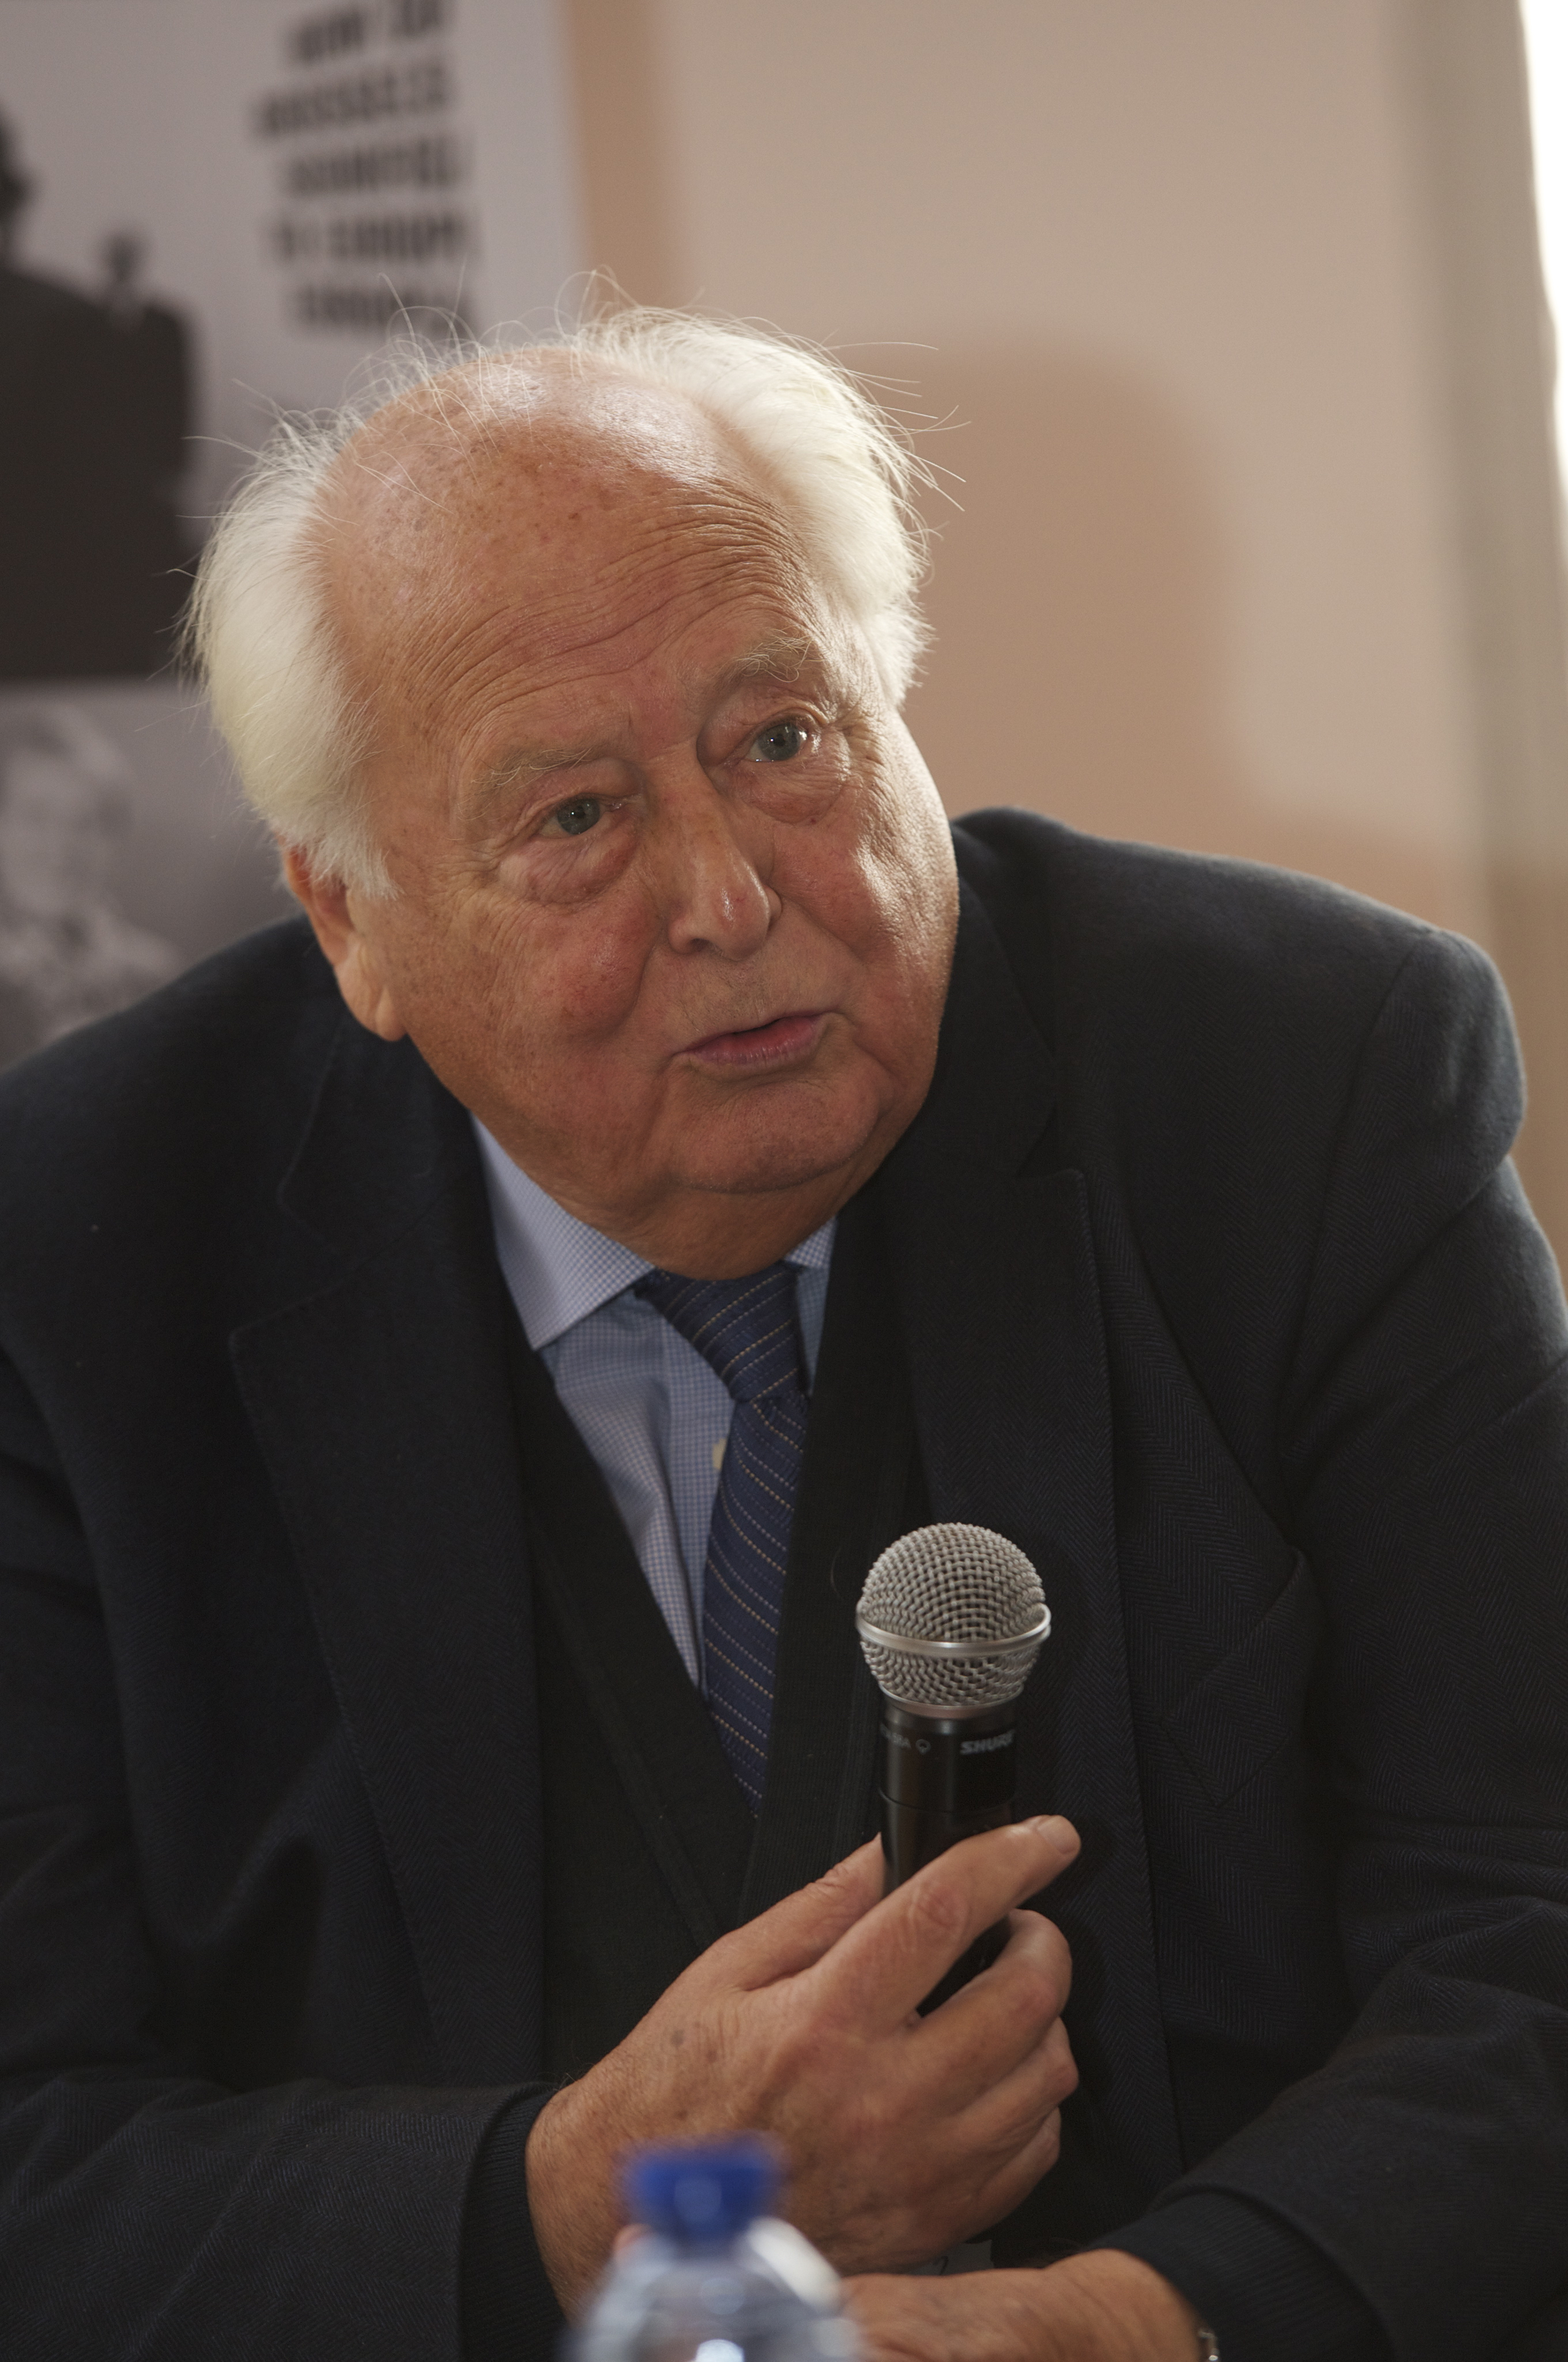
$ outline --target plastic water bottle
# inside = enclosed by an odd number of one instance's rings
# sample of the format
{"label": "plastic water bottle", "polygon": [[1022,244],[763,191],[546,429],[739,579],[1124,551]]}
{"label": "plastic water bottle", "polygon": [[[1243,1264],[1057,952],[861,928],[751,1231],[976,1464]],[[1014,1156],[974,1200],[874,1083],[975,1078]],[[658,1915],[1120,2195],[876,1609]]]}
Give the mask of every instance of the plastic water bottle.
{"label": "plastic water bottle", "polygon": [[771,2214],[778,2180],[777,2162],[760,2140],[738,2139],[721,2144],[646,2148],[631,2158],[624,2182],[629,2214],[643,2227],[619,2244],[613,2266],[567,2347],[571,2362],[854,2362],[857,2351],[852,2329],[839,2310],[839,2279],[823,2257],[792,2227]]}

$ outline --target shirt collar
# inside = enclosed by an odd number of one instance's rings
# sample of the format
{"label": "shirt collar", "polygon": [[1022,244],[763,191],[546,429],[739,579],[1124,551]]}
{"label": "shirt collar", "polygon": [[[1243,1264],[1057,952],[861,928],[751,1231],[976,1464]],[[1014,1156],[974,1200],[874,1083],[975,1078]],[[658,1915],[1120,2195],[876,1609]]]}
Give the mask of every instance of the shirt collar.
{"label": "shirt collar", "polygon": [[[625,1246],[575,1219],[516,1165],[475,1117],[472,1125],[480,1152],[500,1263],[530,1345],[539,1351],[634,1284],[654,1266]],[[831,1258],[836,1217],[832,1219],[789,1252],[784,1259],[800,1269],[826,1269]]]}

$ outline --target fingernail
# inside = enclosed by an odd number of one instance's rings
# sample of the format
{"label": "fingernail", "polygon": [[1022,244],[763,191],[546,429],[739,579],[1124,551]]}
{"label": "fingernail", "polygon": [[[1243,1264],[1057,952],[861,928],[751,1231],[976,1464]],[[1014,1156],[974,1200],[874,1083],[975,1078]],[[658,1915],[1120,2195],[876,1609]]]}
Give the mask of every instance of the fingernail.
{"label": "fingernail", "polygon": [[1045,1838],[1066,1857],[1071,1857],[1078,1851],[1080,1845],[1078,1834],[1071,1823],[1059,1814],[1034,1817],[1028,1826],[1034,1831]]}

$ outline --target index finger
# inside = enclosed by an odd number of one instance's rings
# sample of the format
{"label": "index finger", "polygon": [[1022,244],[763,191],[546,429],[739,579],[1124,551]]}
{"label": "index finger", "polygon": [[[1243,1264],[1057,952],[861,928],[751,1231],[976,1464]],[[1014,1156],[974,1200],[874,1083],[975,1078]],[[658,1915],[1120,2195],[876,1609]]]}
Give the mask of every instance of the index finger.
{"label": "index finger", "polygon": [[837,1943],[851,1926],[878,1904],[882,1893],[882,1856],[879,1842],[873,1838],[804,1888],[786,1896],[766,1912],[719,1940],[711,1956],[723,1981],[750,1991],[806,1970]]}
{"label": "index finger", "polygon": [[861,2019],[872,2033],[889,2031],[903,2022],[978,1935],[1061,1874],[1080,1850],[1077,1833],[1063,1816],[1051,1815],[1014,1824],[963,1841],[938,1857],[851,1926],[809,1973],[823,1981],[843,2014]]}

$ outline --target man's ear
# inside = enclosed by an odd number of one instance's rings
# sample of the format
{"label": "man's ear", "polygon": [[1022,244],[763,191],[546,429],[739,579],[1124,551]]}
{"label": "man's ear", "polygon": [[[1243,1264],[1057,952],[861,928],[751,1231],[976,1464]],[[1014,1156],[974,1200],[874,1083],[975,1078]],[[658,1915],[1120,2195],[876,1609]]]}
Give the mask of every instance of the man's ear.
{"label": "man's ear", "polygon": [[388,1043],[401,1039],[406,1030],[397,1012],[390,986],[373,945],[359,930],[349,889],[337,877],[315,873],[300,849],[281,844],[285,880],[310,920],[319,945],[334,970],[340,991],[350,1011],[361,1024]]}

